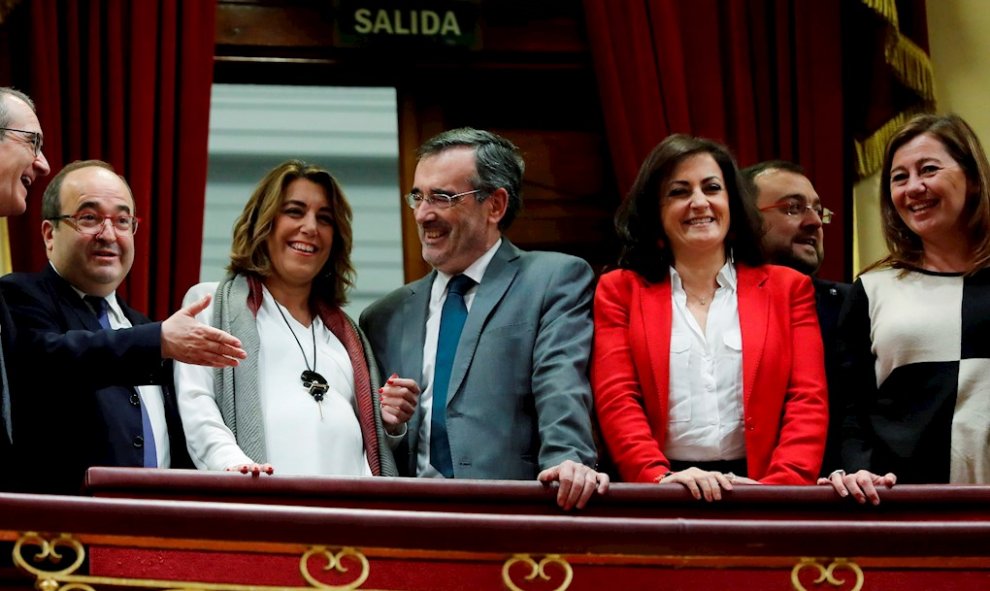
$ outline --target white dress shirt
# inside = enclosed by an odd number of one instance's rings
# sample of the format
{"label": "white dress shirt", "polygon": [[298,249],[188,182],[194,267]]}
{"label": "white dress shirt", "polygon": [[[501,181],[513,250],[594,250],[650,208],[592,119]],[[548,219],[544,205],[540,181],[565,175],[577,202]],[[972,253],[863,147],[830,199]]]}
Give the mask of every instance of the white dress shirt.
{"label": "white dress shirt", "polygon": [[[447,286],[452,276],[438,270],[431,291],[423,353],[422,391],[419,400],[419,405],[422,410],[423,418],[420,424],[417,454],[417,477],[444,478],[430,463],[430,445],[433,389],[433,381],[442,309],[446,300]],[[475,285],[464,294],[466,309],[470,311],[475,295],[488,266],[501,244],[503,239],[499,239],[490,249],[473,263],[462,273],[475,281]],[[447,392],[448,403],[453,392]]]}
{"label": "white dress shirt", "polygon": [[737,460],[745,457],[741,335],[738,310],[736,274],[733,264],[727,262],[717,274],[718,287],[708,310],[707,327],[701,328],[687,306],[687,296],[678,273],[674,268],[670,269],[673,309],[670,349],[669,420],[664,453],[668,458],[683,461]]}

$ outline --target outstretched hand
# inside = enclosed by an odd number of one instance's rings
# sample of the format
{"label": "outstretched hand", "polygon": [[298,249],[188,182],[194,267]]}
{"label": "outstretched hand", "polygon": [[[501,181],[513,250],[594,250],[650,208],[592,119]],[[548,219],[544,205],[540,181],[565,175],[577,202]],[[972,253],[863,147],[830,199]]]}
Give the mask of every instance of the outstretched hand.
{"label": "outstretched hand", "polygon": [[161,339],[162,358],[170,358],[187,364],[207,366],[216,368],[237,366],[240,359],[245,359],[247,355],[238,339],[220,330],[197,321],[195,315],[203,311],[210,304],[211,296],[207,295],[198,301],[183,308],[162,322]]}

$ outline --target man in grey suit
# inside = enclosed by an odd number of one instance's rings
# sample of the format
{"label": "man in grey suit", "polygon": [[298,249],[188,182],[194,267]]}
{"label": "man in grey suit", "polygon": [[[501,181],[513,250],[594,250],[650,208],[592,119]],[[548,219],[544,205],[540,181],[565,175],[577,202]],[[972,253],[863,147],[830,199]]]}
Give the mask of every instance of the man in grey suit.
{"label": "man in grey suit", "polygon": [[584,260],[558,253],[521,251],[502,236],[521,208],[521,187],[524,164],[517,148],[506,139],[486,131],[464,128],[441,133],[420,147],[413,188],[407,200],[415,215],[424,259],[435,269],[430,274],[387,295],[362,313],[361,325],[369,338],[384,375],[394,375],[390,383],[415,391],[413,381],[423,386],[419,401],[409,395],[395,413],[412,415],[396,459],[403,474],[430,477],[497,479],[533,479],[560,482],[557,499],[562,508],[583,507],[593,493],[608,490],[608,476],[593,469],[597,457],[590,425],[591,394],[586,372],[593,330],[590,312],[595,275]]}

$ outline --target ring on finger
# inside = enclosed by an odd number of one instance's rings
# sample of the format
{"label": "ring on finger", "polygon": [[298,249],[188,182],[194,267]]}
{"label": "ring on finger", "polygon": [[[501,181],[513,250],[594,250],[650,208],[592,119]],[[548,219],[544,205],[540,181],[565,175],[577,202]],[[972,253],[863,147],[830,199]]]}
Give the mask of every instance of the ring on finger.
{"label": "ring on finger", "polygon": [[733,472],[727,472],[725,475],[726,479],[731,483],[734,482],[734,481],[736,477]]}

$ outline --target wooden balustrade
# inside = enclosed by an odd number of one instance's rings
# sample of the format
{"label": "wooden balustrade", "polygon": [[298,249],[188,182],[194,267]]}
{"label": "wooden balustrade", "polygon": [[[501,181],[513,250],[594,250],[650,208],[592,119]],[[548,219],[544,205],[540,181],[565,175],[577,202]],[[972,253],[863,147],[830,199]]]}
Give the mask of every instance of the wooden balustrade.
{"label": "wooden balustrade", "polygon": [[[835,496],[828,487],[739,486],[719,503],[696,502],[678,487],[615,484],[607,496],[596,498],[585,511],[564,513],[555,506],[553,491],[535,482],[425,481],[410,479],[299,478],[152,470],[93,469],[86,480],[95,498],[0,494],[0,539],[15,542],[14,561],[38,581],[37,589],[192,588],[221,591],[256,591],[261,587],[304,589],[699,589],[987,589],[990,582],[990,486],[899,486],[883,492],[880,507],[863,506]],[[37,551],[48,552],[42,563],[32,560]]]}

